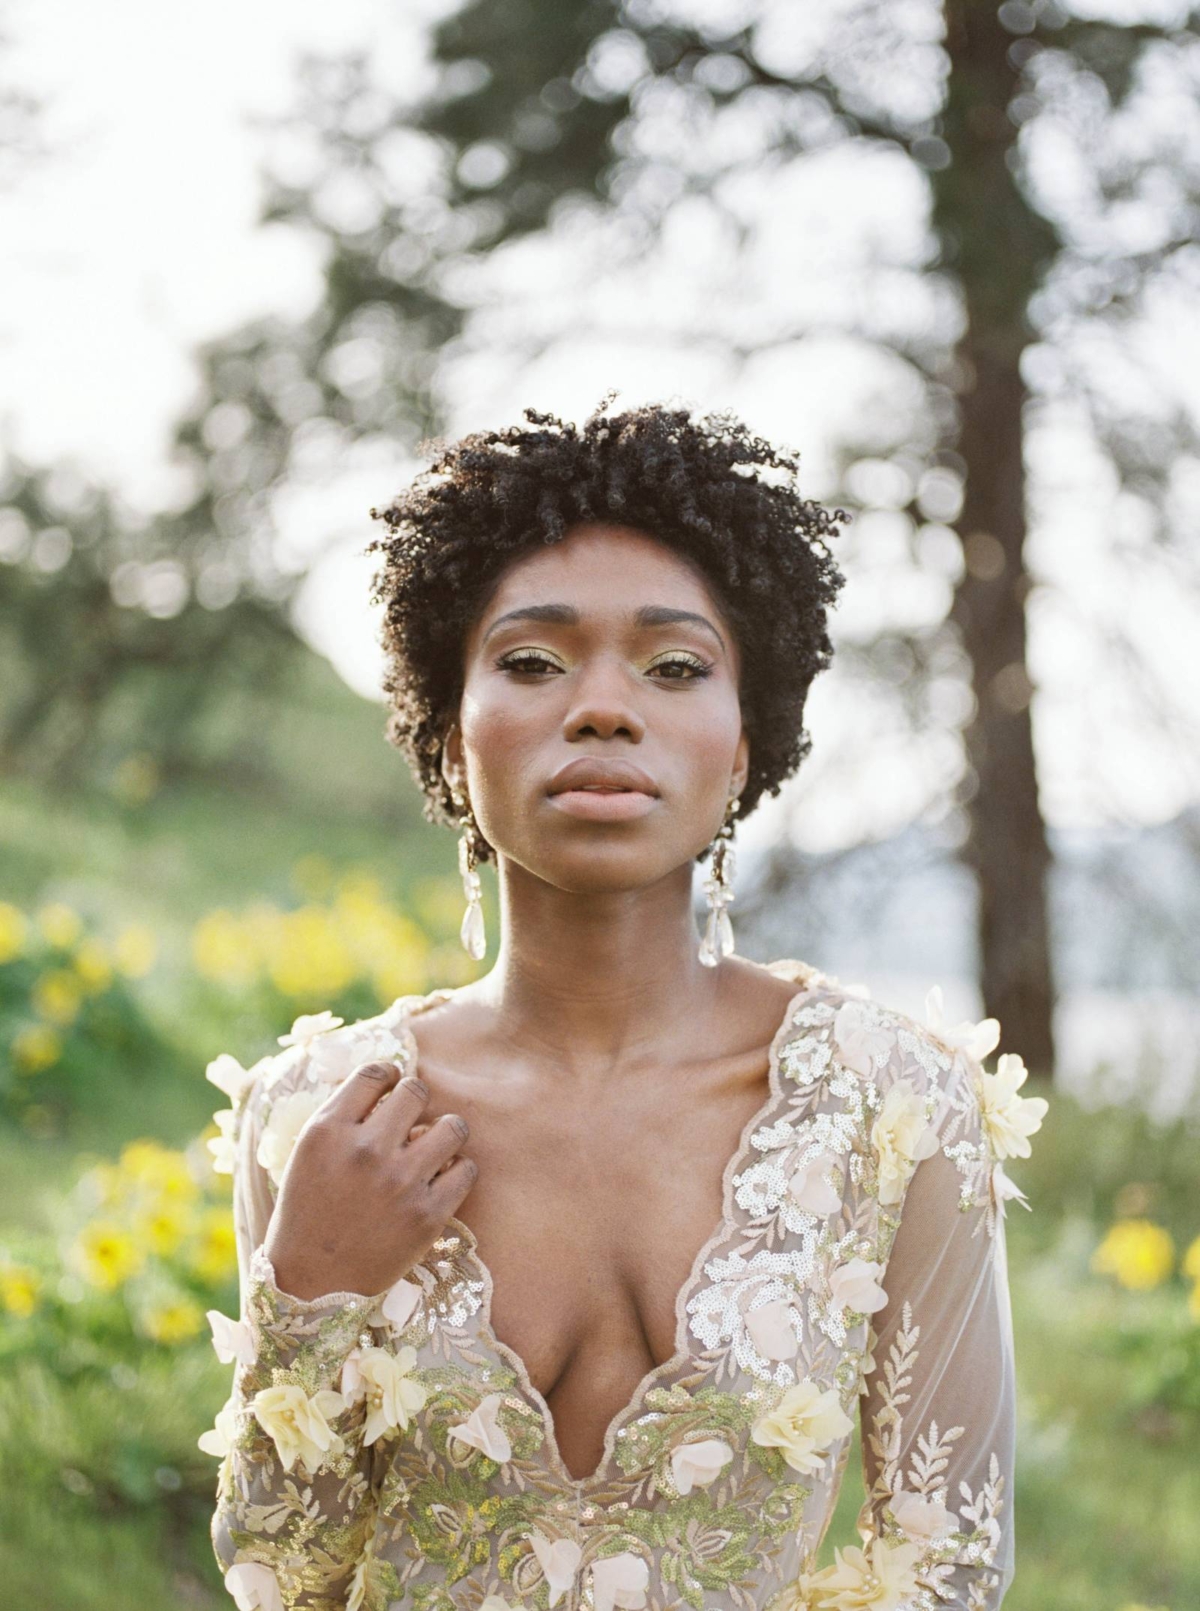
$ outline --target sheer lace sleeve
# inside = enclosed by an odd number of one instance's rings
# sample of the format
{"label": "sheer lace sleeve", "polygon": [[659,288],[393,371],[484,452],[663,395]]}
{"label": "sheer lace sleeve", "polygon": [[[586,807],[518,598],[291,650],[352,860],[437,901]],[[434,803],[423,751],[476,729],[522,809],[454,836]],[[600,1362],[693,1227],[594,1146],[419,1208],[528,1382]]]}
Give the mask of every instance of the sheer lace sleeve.
{"label": "sheer lace sleeve", "polygon": [[[911,1605],[967,1611],[997,1611],[1014,1574],[1013,1488],[1015,1427],[1014,1347],[1006,1262],[1004,1199],[1020,1195],[1003,1174],[1004,1137],[1036,1127],[1046,1103],[986,1084],[980,1063],[963,1046],[947,1046],[924,1034],[900,1036],[890,1071],[893,1091],[906,1080],[916,1095],[910,1141],[901,1145],[902,1174],[908,1175],[882,1283],[888,1302],[873,1316],[872,1359],[862,1401],[862,1447],[866,1499],[857,1523],[865,1547],[875,1538],[900,1548],[893,1564],[916,1577]],[[1028,1153],[1028,1141],[1016,1141],[1013,1151]]]}
{"label": "sheer lace sleeve", "polygon": [[361,1604],[363,1562],[376,1510],[373,1465],[376,1449],[369,1441],[362,1383],[374,1354],[367,1319],[382,1298],[343,1291],[304,1301],[280,1290],[263,1244],[273,1205],[271,1178],[258,1159],[266,1112],[289,1079],[264,1090],[270,1068],[252,1084],[226,1132],[232,1140],[233,1203],[241,1292],[240,1320],[210,1314],[219,1355],[235,1364],[231,1397],[200,1446],[223,1456],[210,1537],[227,1586],[241,1611],[330,1610]]}

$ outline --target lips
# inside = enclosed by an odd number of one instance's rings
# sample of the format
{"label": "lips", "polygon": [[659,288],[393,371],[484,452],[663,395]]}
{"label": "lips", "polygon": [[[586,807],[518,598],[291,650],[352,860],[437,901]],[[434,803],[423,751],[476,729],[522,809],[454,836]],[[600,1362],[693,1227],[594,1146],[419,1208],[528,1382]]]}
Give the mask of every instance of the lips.
{"label": "lips", "polygon": [[557,771],[550,780],[546,793],[553,795],[571,791],[622,792],[635,792],[657,797],[660,791],[654,781],[645,771],[628,761],[587,756],[576,758]]}

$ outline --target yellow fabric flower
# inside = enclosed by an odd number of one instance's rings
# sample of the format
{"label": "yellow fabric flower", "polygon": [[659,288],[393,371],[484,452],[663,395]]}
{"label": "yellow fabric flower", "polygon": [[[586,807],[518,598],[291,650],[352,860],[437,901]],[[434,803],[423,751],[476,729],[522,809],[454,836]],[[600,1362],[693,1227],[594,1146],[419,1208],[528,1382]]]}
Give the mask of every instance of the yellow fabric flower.
{"label": "yellow fabric flower", "polygon": [[835,1550],[835,1564],[811,1575],[808,1585],[817,1611],[895,1611],[918,1587],[915,1565],[922,1552],[919,1546],[911,1543],[890,1545],[878,1536],[870,1540],[869,1553],[855,1546]]}
{"label": "yellow fabric flower", "polygon": [[310,1477],[319,1471],[327,1456],[341,1453],[344,1447],[342,1439],[328,1423],[345,1409],[345,1401],[341,1394],[325,1388],[310,1396],[300,1385],[282,1384],[258,1391],[251,1403],[252,1410],[261,1427],[273,1440],[285,1470],[291,1471],[297,1460]]}
{"label": "yellow fabric flower", "polygon": [[761,1447],[779,1447],[788,1466],[799,1472],[811,1472],[819,1469],[833,1441],[852,1430],[853,1423],[841,1408],[837,1391],[833,1389],[822,1390],[811,1378],[805,1377],[802,1381],[787,1389],[776,1407],[759,1418],[752,1428],[751,1437]]}
{"label": "yellow fabric flower", "polygon": [[346,1403],[355,1404],[365,1397],[367,1401],[367,1415],[363,1444],[371,1445],[384,1433],[393,1429],[407,1430],[411,1417],[424,1406],[427,1396],[426,1389],[409,1375],[417,1361],[416,1349],[406,1344],[394,1354],[384,1347],[354,1348],[344,1363],[341,1376],[342,1393]]}
{"label": "yellow fabric flower", "polygon": [[938,1148],[937,1134],[926,1120],[923,1101],[910,1080],[900,1078],[888,1090],[881,1108],[872,1125],[870,1140],[878,1161],[878,1199],[881,1204],[894,1204],[901,1201],[908,1180],[919,1161],[932,1155]]}
{"label": "yellow fabric flower", "polygon": [[983,1121],[995,1155],[1001,1159],[1014,1156],[1029,1157],[1031,1153],[1028,1137],[1039,1129],[1049,1106],[1047,1099],[1038,1097],[1020,1098],[1016,1093],[1029,1073],[1019,1055],[1010,1053],[1000,1056],[995,1073],[983,1072],[980,1097]]}

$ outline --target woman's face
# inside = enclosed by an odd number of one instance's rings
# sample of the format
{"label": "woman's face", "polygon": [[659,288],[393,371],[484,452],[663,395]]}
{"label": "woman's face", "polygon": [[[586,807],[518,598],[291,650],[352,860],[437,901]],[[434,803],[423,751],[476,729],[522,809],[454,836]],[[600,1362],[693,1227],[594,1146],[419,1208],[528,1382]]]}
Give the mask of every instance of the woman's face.
{"label": "woman's face", "polygon": [[575,525],[562,541],[523,555],[505,571],[467,639],[460,713],[446,740],[444,771],[456,788],[466,788],[479,829],[498,852],[554,886],[577,892],[640,888],[689,863],[713,839],[723,820],[728,799],[745,785],[749,750],[738,699],[739,657],[733,634],[700,570],[646,533],[605,522]]}

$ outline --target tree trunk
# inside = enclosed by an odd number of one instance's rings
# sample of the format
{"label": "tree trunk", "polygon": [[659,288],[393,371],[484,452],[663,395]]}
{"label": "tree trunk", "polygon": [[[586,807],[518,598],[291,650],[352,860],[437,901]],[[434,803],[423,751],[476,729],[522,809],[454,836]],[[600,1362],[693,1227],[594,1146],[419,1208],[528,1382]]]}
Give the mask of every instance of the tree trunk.
{"label": "tree trunk", "polygon": [[935,220],[964,290],[968,327],[959,348],[960,452],[966,464],[965,497],[958,525],[966,564],[952,612],[971,662],[976,711],[965,736],[973,776],[967,802],[970,830],[962,855],[977,877],[981,986],[985,1011],[1002,1025],[1001,1051],[1020,1052],[1033,1072],[1049,1076],[1053,1067],[1053,977],[1047,903],[1048,845],[1038,797],[1029,704],[1032,687],[1027,674],[1025,604],[1030,585],[1023,554],[1025,531],[1021,351],[1034,336],[1026,318],[1027,303],[1056,244],[1048,227],[1028,206],[1013,179],[1017,129],[1007,116],[1026,40],[1016,46],[999,22],[996,7],[971,0],[946,0],[947,48],[952,66],[943,131],[952,161],[934,177]]}

